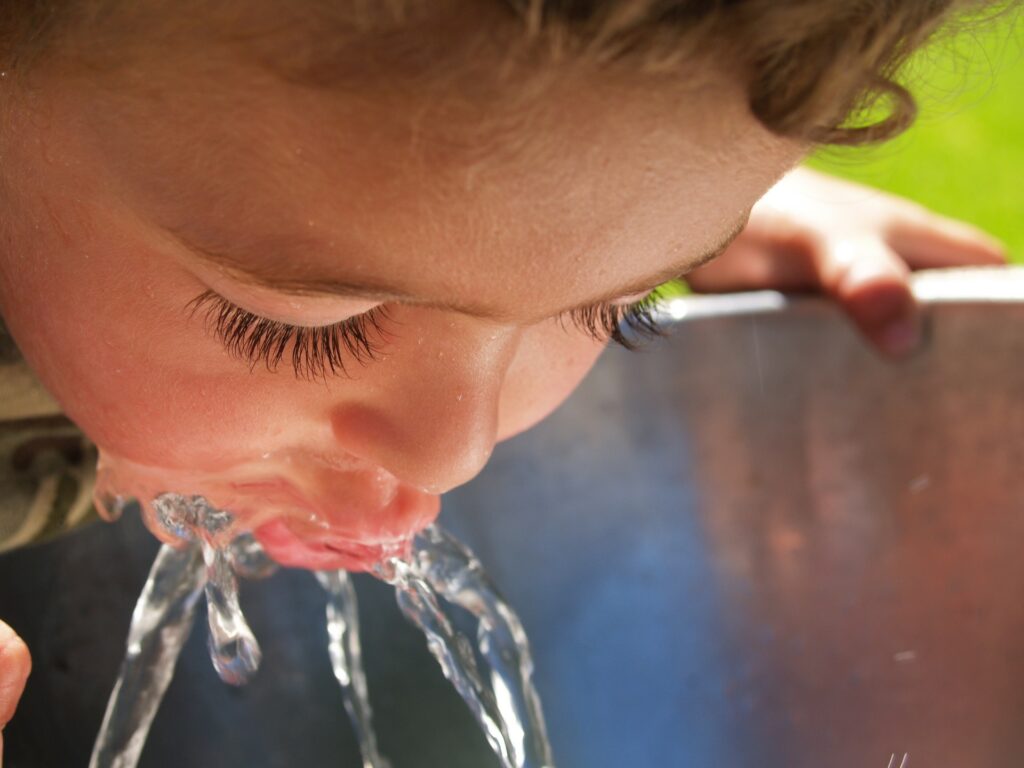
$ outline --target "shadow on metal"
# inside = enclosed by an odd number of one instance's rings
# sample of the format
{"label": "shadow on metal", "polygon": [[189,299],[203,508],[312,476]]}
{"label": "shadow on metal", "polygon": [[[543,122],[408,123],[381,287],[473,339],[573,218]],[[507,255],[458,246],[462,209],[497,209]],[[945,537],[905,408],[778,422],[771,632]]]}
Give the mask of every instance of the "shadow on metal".
{"label": "shadow on metal", "polygon": [[[816,300],[787,301],[771,293],[732,299],[689,299],[666,310],[681,319],[672,337],[639,356],[611,349],[571,401],[538,428],[499,447],[482,476],[447,497],[443,520],[472,545],[521,615],[533,641],[540,689],[559,766],[575,767],[684,766],[884,768],[888,765],[1008,768],[1024,764],[1024,606],[1014,587],[1024,579],[1024,476],[1016,448],[1024,441],[1024,292],[1018,272],[926,275],[917,286],[931,322],[927,350],[898,366],[880,363],[832,308]],[[36,665],[23,705],[5,733],[7,768],[84,767],[120,660],[131,609],[157,547],[134,518],[0,558],[0,612],[31,644]],[[308,574],[293,571],[244,587],[243,603],[264,649],[264,670],[243,690],[222,686],[210,667],[200,632],[193,637],[153,729],[141,766],[354,766],[360,762],[325,650],[322,594]],[[364,649],[381,744],[396,768],[482,768],[497,765],[462,705],[394,605],[389,587],[361,578]]]}

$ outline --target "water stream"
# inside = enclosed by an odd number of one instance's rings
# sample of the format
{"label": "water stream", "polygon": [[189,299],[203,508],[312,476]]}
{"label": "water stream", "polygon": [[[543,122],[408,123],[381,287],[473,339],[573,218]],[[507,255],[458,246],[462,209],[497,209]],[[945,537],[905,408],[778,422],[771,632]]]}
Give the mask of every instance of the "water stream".
{"label": "water stream", "polygon": [[[225,542],[222,535],[234,522],[231,514],[211,507],[202,497],[163,494],[150,505],[161,528],[179,543],[162,545],[133,613],[125,656],[94,749],[89,768],[133,768],[139,760],[151,723],[173,675],[175,664],[193,625],[194,611],[200,592],[206,596],[210,658],[223,681],[241,685],[258,669],[262,653],[238,603],[238,577],[263,578],[277,569],[248,532]],[[417,534],[407,557],[390,556],[375,565],[373,574],[395,587],[397,603],[407,619],[424,633],[428,646],[446,676],[467,703],[503,768],[554,768],[538,695],[532,681],[533,665],[525,632],[516,614],[499,595],[472,551],[434,524]],[[317,572],[316,576],[327,595],[326,618],[328,654],[362,753],[363,768],[391,768],[378,749],[362,660],[356,593],[347,571]],[[468,620],[476,624],[469,636],[458,628]]]}
{"label": "water stream", "polygon": [[202,590],[204,579],[200,554],[195,546],[178,550],[163,544],[156,558],[132,616],[127,643],[127,650],[120,674],[112,692],[90,762],[90,768],[130,768],[136,765],[155,714],[173,675],[177,659],[192,629],[195,605]]}
{"label": "water stream", "polygon": [[[538,694],[532,682],[533,664],[526,635],[516,614],[499,595],[477,559],[468,548],[434,524],[416,536],[410,561],[392,558],[378,567],[377,574],[396,588],[399,606],[406,618],[426,635],[428,646],[446,676],[466,702],[504,768],[546,768],[554,765]],[[456,607],[467,611],[477,623],[473,642],[455,628]]]}
{"label": "water stream", "polygon": [[380,754],[372,721],[372,713],[365,674],[363,670],[358,618],[358,605],[354,586],[347,572],[342,571],[316,573],[317,579],[328,594],[326,612],[329,656],[334,674],[342,689],[344,704],[360,746],[364,768],[390,768],[390,764]]}

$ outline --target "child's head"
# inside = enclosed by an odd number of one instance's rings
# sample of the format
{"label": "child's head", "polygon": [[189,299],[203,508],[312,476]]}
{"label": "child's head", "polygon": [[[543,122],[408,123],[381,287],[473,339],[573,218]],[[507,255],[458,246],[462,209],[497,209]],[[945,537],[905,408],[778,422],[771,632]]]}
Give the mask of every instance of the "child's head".
{"label": "child's head", "polygon": [[[159,491],[199,493],[247,518],[278,558],[308,565],[350,564],[351,542],[386,539],[420,526],[437,514],[437,496],[479,472],[497,441],[526,429],[552,411],[583,378],[629,303],[720,250],[742,225],[751,206],[817,140],[856,142],[900,128],[910,112],[898,88],[891,119],[859,132],[841,123],[866,86],[878,88],[891,64],[949,3],[743,2],[402,2],[191,2],[151,0],[45,2],[6,0],[6,72],[0,79],[3,245],[0,255],[0,309],[31,365],[108,459],[108,489],[148,497]],[[288,531],[320,542],[300,549]]]}

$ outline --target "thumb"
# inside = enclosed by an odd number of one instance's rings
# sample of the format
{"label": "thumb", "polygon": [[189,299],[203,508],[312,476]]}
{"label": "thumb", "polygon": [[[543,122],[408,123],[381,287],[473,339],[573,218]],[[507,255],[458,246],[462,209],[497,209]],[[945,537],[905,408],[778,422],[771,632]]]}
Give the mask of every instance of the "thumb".
{"label": "thumb", "polygon": [[2,752],[3,748],[2,729],[13,717],[15,709],[24,689],[31,667],[31,662],[28,649],[23,642],[8,625],[0,620],[0,766],[2,766]]}
{"label": "thumb", "polygon": [[885,355],[892,358],[901,358],[915,351],[921,340],[921,320],[909,281],[910,270],[904,261],[880,239],[866,238],[821,244],[813,256],[818,276],[824,290],[833,295],[861,332]]}

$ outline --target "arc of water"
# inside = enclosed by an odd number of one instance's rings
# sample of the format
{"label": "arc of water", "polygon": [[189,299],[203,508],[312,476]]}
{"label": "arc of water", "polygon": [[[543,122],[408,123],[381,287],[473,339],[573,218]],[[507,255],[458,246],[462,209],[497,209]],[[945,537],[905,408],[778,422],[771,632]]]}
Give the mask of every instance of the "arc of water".
{"label": "arc of water", "polygon": [[479,561],[468,547],[434,524],[421,532],[414,543],[414,554],[418,567],[433,587],[444,599],[461,607],[477,619],[476,645],[486,665],[495,703],[504,723],[513,766],[553,766],[554,762],[548,737],[540,698],[533,682],[534,666],[527,636],[518,616],[500,595]]}
{"label": "arc of water", "polygon": [[152,502],[156,519],[165,531],[185,541],[198,542],[206,569],[205,589],[209,630],[208,643],[211,660],[218,674],[224,682],[234,685],[243,685],[258,668],[261,660],[260,648],[242,613],[238,599],[238,584],[233,561],[262,570],[268,568],[253,550],[259,545],[254,541],[243,540],[234,555],[222,540],[234,521],[232,513],[213,507],[203,496],[186,496],[174,493],[164,493]]}
{"label": "arc of water", "polygon": [[258,668],[261,660],[261,652],[258,644],[242,613],[238,598],[238,582],[227,553],[224,549],[215,547],[202,539],[200,545],[206,570],[205,594],[207,602],[209,631],[208,642],[211,659],[218,674],[224,682],[234,685],[243,685]]}
{"label": "arc of water", "polygon": [[90,768],[135,768],[156,712],[173,675],[176,662],[193,626],[195,606],[204,584],[205,576],[198,547],[191,545],[178,550],[166,544],[161,547],[133,613],[127,643],[127,652],[108,704],[89,764]]}
{"label": "arc of water", "polygon": [[360,745],[364,768],[390,768],[389,762],[380,754],[372,721],[372,710],[369,699],[360,641],[357,596],[352,580],[347,572],[340,570],[328,572],[316,572],[316,578],[328,595],[326,611],[329,656],[334,674],[341,686],[345,707]]}
{"label": "arc of water", "polygon": [[[211,508],[204,498],[165,494],[152,503],[160,526],[183,541],[181,547],[162,546],[133,614],[127,653],[90,761],[90,768],[135,768],[155,713],[172,677],[176,662],[192,626],[199,591],[206,591],[212,661],[223,680],[236,684],[244,682],[260,663],[260,651],[240,609],[236,571],[258,577],[270,574],[275,568],[255,541],[243,538],[226,548],[220,543],[233,522],[230,513]],[[416,537],[410,559],[390,558],[378,564],[375,574],[395,587],[397,602],[404,615],[425,634],[430,651],[471,710],[504,768],[554,768],[539,699],[532,681],[533,665],[526,636],[518,617],[498,593],[471,551],[435,525]],[[364,768],[388,768],[376,745],[359,640],[356,594],[347,573],[342,571],[317,574],[327,594],[328,651],[363,752]],[[477,621],[475,649],[451,621],[454,605],[469,612]],[[486,676],[480,673],[478,653]]]}
{"label": "arc of water", "polygon": [[428,648],[439,664],[444,675],[454,686],[467,705],[483,731],[486,739],[501,761],[504,768],[517,768],[501,714],[494,700],[493,692],[480,677],[472,649],[464,636],[453,627],[432,586],[406,562],[393,560],[386,565],[387,580],[395,586],[398,605],[405,617],[425,635]]}
{"label": "arc of water", "polygon": [[195,606],[201,591],[206,593],[211,660],[223,680],[240,685],[258,666],[261,653],[238,604],[238,586],[234,568],[266,576],[274,567],[261,551],[257,542],[243,539],[228,547],[214,545],[216,535],[226,530],[232,520],[229,513],[213,509],[203,498],[165,494],[152,502],[157,520],[164,530],[180,540],[180,547],[162,545],[134,610],[127,643],[127,652],[113,690],[90,761],[90,768],[135,768],[155,714],[173,676],[178,657],[193,627]]}

